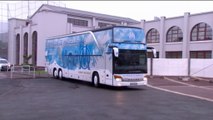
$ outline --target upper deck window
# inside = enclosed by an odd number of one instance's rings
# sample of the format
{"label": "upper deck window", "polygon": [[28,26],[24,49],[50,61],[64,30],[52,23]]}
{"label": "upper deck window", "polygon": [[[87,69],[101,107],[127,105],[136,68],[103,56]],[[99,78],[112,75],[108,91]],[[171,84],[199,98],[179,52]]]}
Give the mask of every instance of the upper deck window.
{"label": "upper deck window", "polygon": [[114,42],[125,43],[144,43],[146,42],[144,38],[144,31],[142,29],[138,28],[128,28],[120,27],[116,27],[113,29],[114,41]]}

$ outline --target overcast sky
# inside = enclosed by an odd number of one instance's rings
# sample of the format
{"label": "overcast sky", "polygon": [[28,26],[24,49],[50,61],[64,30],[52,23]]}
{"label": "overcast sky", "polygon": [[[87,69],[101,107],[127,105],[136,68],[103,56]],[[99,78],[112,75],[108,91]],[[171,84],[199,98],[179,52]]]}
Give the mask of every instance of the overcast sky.
{"label": "overcast sky", "polygon": [[149,20],[153,20],[155,16],[158,17],[165,16],[166,18],[185,15],[183,14],[186,12],[190,12],[191,14],[205,12],[213,11],[213,1],[63,1],[63,3],[66,3],[66,7],[94,12],[112,15],[124,17],[128,17],[137,20],[145,19],[147,21]]}
{"label": "overcast sky", "polygon": [[[75,1],[70,0],[66,1],[57,1],[45,0],[47,1],[41,0],[43,1],[38,1],[36,2],[49,3],[54,3],[52,2],[59,3],[63,3],[68,8],[70,8],[82,10],[93,12],[106,14],[118,16],[131,18],[139,21],[143,19],[147,21],[152,20],[153,20],[155,16],[158,17],[165,16],[166,18],[179,16],[183,16],[185,12],[189,12],[192,14],[206,12],[213,11],[213,1],[161,1],[112,1],[114,0],[106,1],[85,1],[79,0],[81,1],[73,0]],[[19,3],[21,2],[17,0],[15,1],[6,1],[4,2],[11,3]],[[24,2],[26,3],[29,1],[25,0]],[[35,2],[30,3],[35,5]],[[0,1],[0,3],[3,2],[5,1]]]}

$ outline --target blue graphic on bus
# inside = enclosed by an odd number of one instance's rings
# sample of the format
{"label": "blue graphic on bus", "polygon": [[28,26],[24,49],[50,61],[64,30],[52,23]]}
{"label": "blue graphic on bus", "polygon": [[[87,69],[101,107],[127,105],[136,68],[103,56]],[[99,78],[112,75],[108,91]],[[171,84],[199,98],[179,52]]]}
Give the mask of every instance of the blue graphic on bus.
{"label": "blue graphic on bus", "polygon": [[116,27],[112,30],[114,30],[114,42],[125,43],[145,43],[144,31],[143,31],[140,29],[125,28],[121,27]]}
{"label": "blue graphic on bus", "polygon": [[[101,56],[103,53],[105,49],[104,48],[106,47],[102,46],[98,46],[98,42],[96,41],[103,39],[103,34],[105,34],[105,36],[111,36],[106,34],[111,34],[110,31],[105,31],[103,32],[99,32],[94,35],[97,37],[93,37],[92,34],[89,33],[80,35],[72,36],[68,36],[60,38],[59,39],[61,40],[54,39],[56,40],[47,40],[46,47],[47,57],[46,55],[46,60],[51,64],[55,61],[58,65],[64,68],[71,69],[90,69],[90,65],[95,66],[96,62],[96,57],[94,56]],[[107,37],[106,37],[104,37],[110,39],[106,41],[108,41],[112,39]]]}
{"label": "blue graphic on bus", "polygon": [[[97,61],[98,57],[96,56],[102,56],[107,52],[112,52],[112,48],[108,47],[111,46],[116,46],[120,49],[139,50],[145,50],[146,46],[141,43],[145,43],[144,34],[143,30],[135,28],[114,27],[113,29],[104,30],[100,31],[83,33],[82,34],[72,35],[61,37],[51,39],[47,39],[46,44],[46,60],[49,64],[53,64],[55,61],[60,67],[65,68],[70,70],[81,69],[87,69],[89,70],[97,64]],[[110,60],[113,57],[109,57]]]}

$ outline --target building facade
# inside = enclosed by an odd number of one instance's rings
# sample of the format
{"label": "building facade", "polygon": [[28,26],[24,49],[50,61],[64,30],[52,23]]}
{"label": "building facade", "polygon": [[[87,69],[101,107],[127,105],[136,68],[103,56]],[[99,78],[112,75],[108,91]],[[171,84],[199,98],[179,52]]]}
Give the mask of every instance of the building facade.
{"label": "building facade", "polygon": [[[113,16],[102,14],[89,12],[66,8],[49,5],[44,4],[30,17],[26,20],[13,18],[9,19],[9,31],[8,54],[8,59],[11,63],[16,65],[20,65],[27,62],[36,66],[45,66],[45,40],[50,37],[83,31],[90,30],[107,26],[116,25],[122,25],[129,26],[137,24],[141,22],[128,18]],[[28,62],[27,58],[30,58]]]}
{"label": "building facade", "polygon": [[28,63],[38,66],[45,66],[45,40],[49,37],[77,32],[99,28],[107,26],[114,25],[134,26],[143,28],[145,30],[146,38],[148,46],[154,47],[157,51],[159,58],[206,58],[213,59],[213,42],[212,38],[213,32],[212,30],[213,26],[213,12],[209,12],[196,14],[185,13],[181,16],[171,18],[161,17],[159,18],[155,17],[155,19],[150,21],[140,20],[142,21],[137,21],[129,18],[125,18],[121,17],[83,11],[48,5],[45,4],[40,7],[29,19],[25,20],[13,18],[9,19],[9,32],[8,53],[8,57],[9,61],[13,64],[19,65],[25,63],[27,57],[32,56]]}
{"label": "building facade", "polygon": [[159,59],[160,58],[204,58],[211,59],[213,56],[213,42],[212,38],[213,32],[212,30],[213,26],[213,12],[205,12],[207,13],[202,13],[190,15],[190,13],[186,13],[182,16],[170,18],[160,17],[162,18],[154,18],[156,19],[152,21],[148,21],[142,20],[141,22],[142,26],[145,30],[146,34],[146,38],[148,45],[153,47],[157,50]]}

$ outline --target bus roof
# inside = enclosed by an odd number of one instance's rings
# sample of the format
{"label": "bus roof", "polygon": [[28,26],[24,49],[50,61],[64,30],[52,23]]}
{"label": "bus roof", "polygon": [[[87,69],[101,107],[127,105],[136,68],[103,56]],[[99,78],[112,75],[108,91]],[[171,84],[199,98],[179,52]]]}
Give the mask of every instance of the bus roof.
{"label": "bus roof", "polygon": [[106,27],[96,29],[83,31],[74,33],[72,33],[61,35],[49,37],[46,39],[51,39],[64,37],[72,35],[74,36],[75,35],[83,34],[91,32],[96,32],[106,30],[112,29],[116,27],[130,28],[143,29],[139,27],[127,26],[108,26]]}

